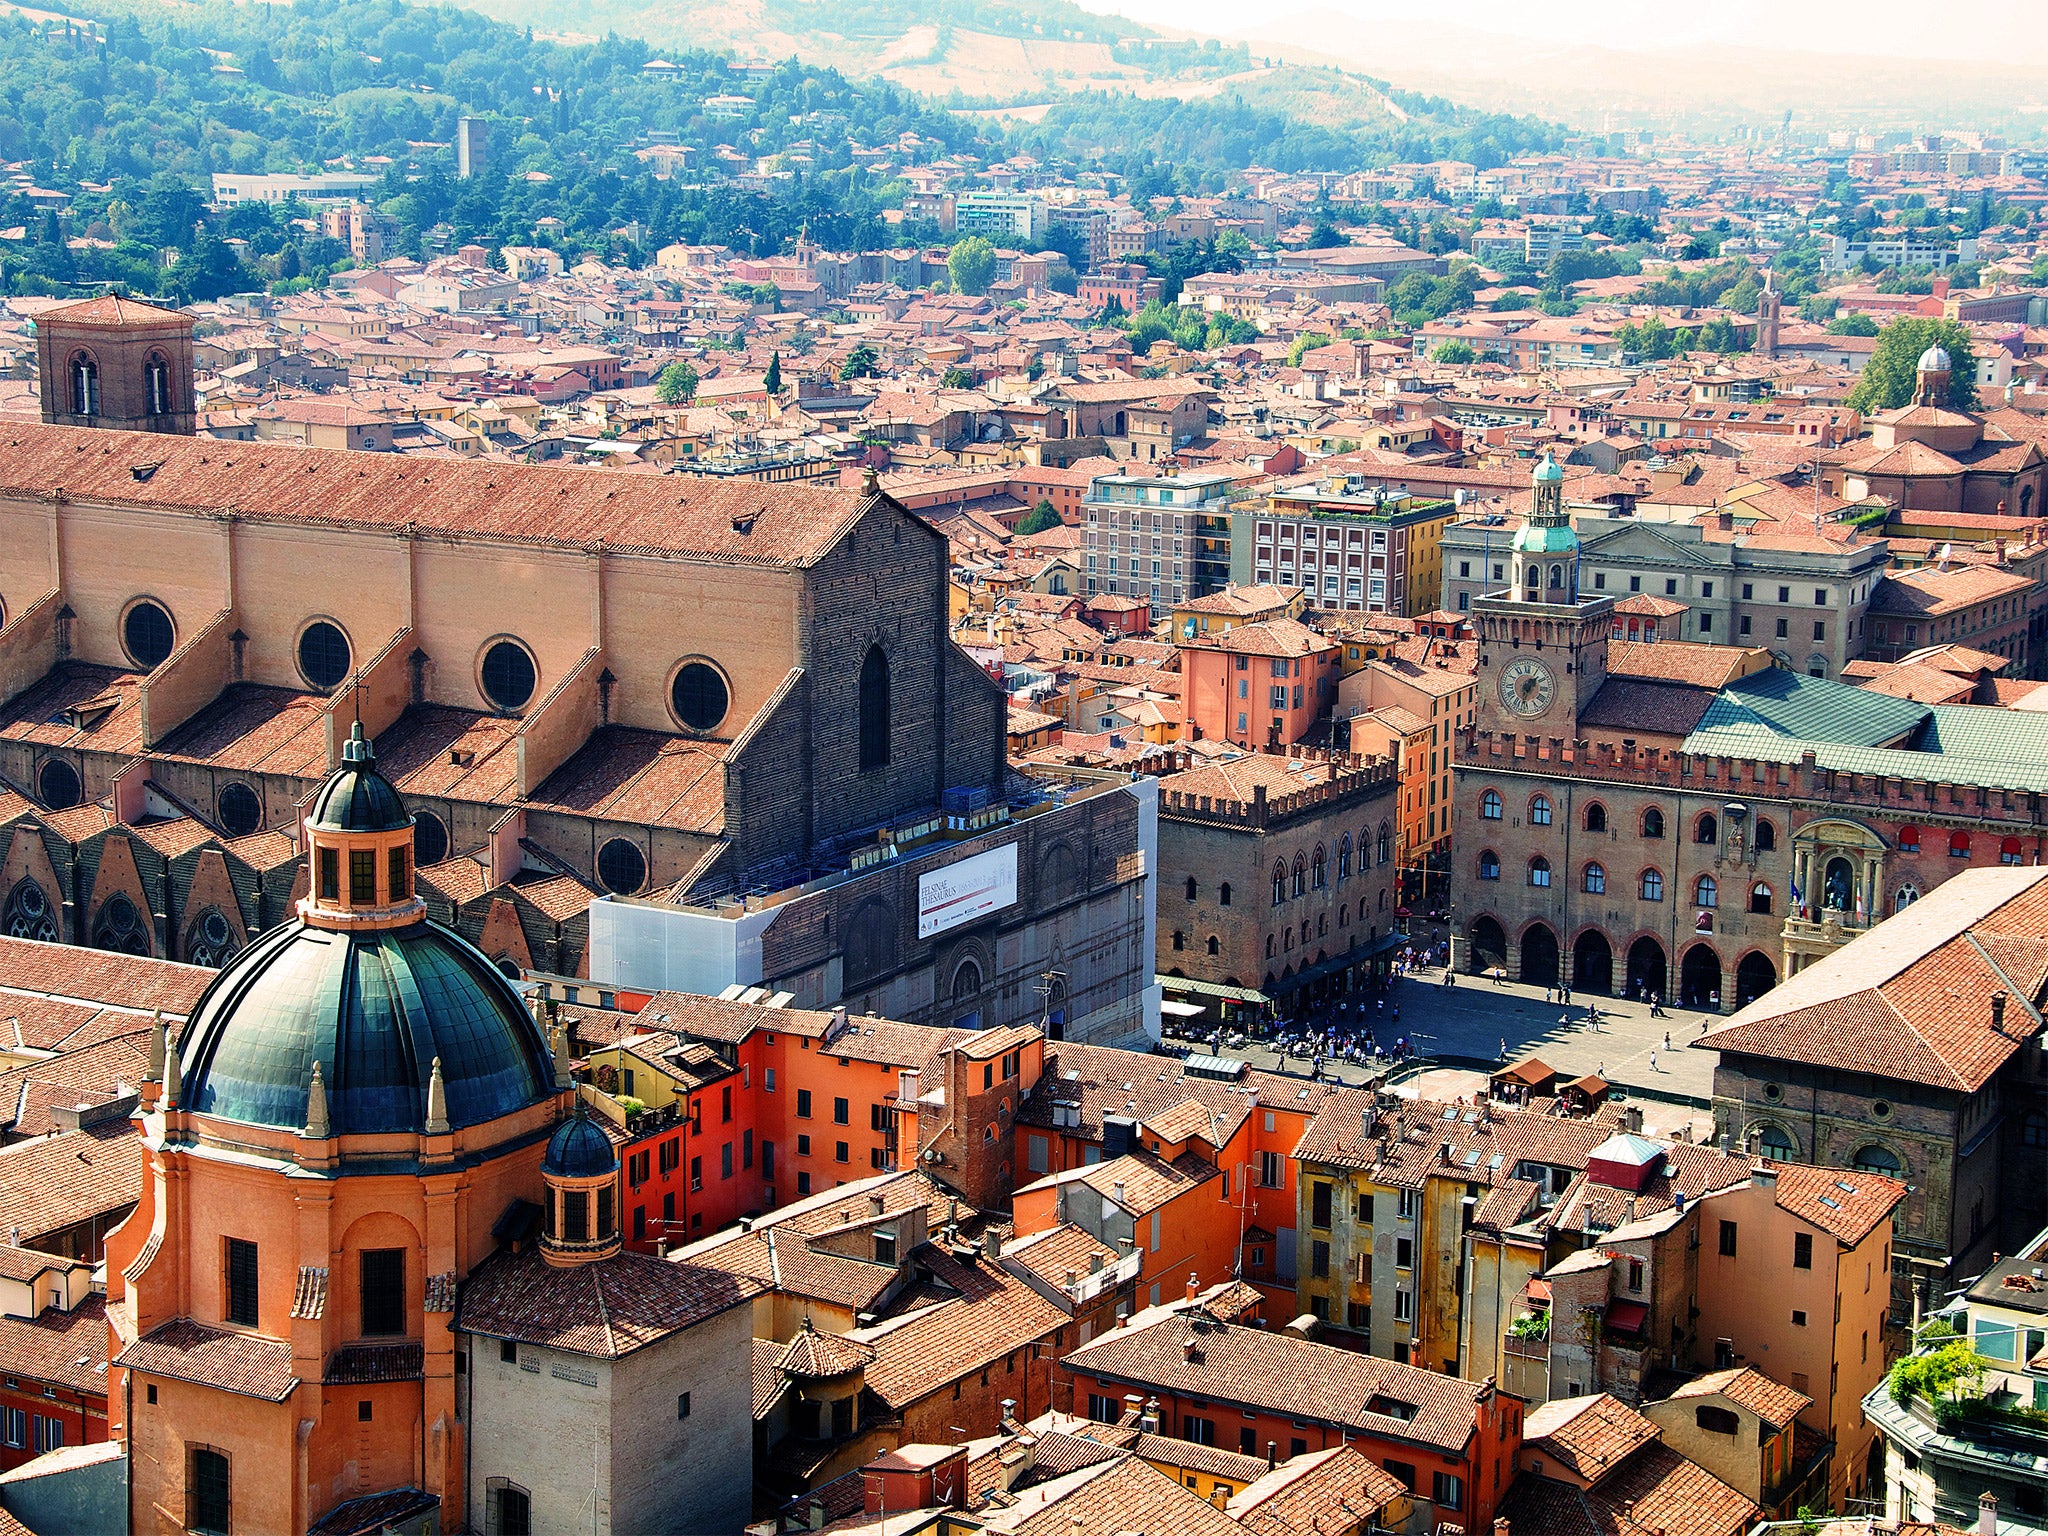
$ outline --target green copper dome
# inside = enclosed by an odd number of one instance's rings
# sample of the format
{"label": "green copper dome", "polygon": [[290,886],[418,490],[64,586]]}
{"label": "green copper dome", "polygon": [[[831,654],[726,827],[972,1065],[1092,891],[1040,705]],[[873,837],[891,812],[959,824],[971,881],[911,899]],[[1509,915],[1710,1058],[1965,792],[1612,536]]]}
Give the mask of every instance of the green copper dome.
{"label": "green copper dome", "polygon": [[1537,466],[1533,475],[1534,482],[1539,484],[1561,482],[1564,477],[1562,468],[1550,453],[1546,452],[1544,457]]}
{"label": "green copper dome", "polygon": [[294,1129],[305,1125],[311,1067],[320,1061],[333,1134],[416,1133],[424,1128],[433,1062],[441,1061],[449,1122],[454,1129],[503,1116],[553,1095],[553,1064],[546,1044],[511,984],[483,954],[450,930],[423,919],[403,927],[344,934],[293,922],[266,933],[228,963],[195,1007],[181,1044],[181,1104],[191,1111],[249,1124]]}
{"label": "green copper dome", "polygon": [[1570,525],[1551,526],[1530,522],[1517,531],[1512,542],[1513,550],[1530,555],[1576,555],[1579,548],[1578,536]]}
{"label": "green copper dome", "polygon": [[314,799],[309,815],[309,824],[318,830],[365,833],[400,831],[412,825],[412,818],[396,788],[378,771],[372,747],[358,720],[343,747],[341,767],[331,774]]}

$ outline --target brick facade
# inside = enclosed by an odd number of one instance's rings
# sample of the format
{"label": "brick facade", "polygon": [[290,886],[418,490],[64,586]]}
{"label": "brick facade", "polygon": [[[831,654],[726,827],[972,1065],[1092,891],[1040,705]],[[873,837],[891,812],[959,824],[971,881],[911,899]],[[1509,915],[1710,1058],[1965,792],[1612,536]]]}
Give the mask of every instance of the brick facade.
{"label": "brick facade", "polygon": [[1162,973],[1278,992],[1300,972],[1355,953],[1362,963],[1397,926],[1398,876],[1393,847],[1395,774],[1391,762],[1299,755],[1251,760],[1275,767],[1276,784],[1254,783],[1248,800],[1199,793],[1214,770],[1201,770],[1161,780],[1158,967]]}

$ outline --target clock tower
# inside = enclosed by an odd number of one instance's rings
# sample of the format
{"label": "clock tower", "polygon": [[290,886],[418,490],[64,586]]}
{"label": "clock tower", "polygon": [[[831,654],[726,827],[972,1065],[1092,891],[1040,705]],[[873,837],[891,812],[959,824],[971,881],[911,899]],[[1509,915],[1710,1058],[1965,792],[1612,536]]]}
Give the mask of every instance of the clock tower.
{"label": "clock tower", "polygon": [[1604,681],[1614,602],[1608,597],[1584,598],[1579,593],[1579,545],[1564,504],[1562,469],[1548,453],[1534,471],[1532,513],[1513,541],[1508,588],[1476,598],[1471,615],[1478,635],[1477,726],[1481,732],[1575,739],[1578,715]]}

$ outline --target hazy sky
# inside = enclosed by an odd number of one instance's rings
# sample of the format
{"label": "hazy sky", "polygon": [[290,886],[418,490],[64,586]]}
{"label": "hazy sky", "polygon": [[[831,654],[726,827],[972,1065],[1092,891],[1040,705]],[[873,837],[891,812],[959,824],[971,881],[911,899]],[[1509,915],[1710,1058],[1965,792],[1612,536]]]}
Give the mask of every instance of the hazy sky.
{"label": "hazy sky", "polygon": [[1795,0],[1460,0],[1078,0],[1089,10],[1123,15],[1168,28],[1251,38],[1301,12],[1338,13],[1365,26],[1383,20],[1413,25],[1460,24],[1566,43],[1655,50],[1701,46],[1754,44],[1823,54],[1845,52],[1896,57],[1960,58],[2007,65],[2048,57],[2048,29],[2040,25],[2040,0]]}

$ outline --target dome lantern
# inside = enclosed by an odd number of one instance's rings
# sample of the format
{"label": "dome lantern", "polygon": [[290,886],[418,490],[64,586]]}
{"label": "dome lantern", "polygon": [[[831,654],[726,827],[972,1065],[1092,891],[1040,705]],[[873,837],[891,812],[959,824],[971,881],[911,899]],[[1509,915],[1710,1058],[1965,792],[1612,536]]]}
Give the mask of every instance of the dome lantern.
{"label": "dome lantern", "polygon": [[1916,364],[1915,405],[1929,407],[1942,407],[1949,403],[1951,389],[1952,361],[1949,353],[1938,344],[1932,344],[1923,351]]}
{"label": "dome lantern", "polygon": [[546,1206],[541,1251],[546,1262],[557,1267],[573,1266],[616,1255],[623,1246],[617,1218],[616,1178],[619,1165],[611,1141],[602,1128],[586,1116],[580,1097],[573,1114],[552,1134],[540,1169],[546,1188]]}
{"label": "dome lantern", "polygon": [[344,746],[341,764],[316,793],[305,820],[312,867],[311,893],[299,905],[308,926],[343,931],[405,926],[417,921],[425,910],[413,884],[413,820],[397,790],[377,768],[373,749],[358,720]]}

